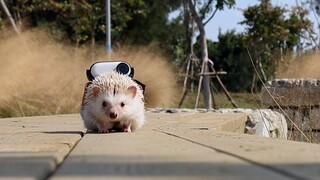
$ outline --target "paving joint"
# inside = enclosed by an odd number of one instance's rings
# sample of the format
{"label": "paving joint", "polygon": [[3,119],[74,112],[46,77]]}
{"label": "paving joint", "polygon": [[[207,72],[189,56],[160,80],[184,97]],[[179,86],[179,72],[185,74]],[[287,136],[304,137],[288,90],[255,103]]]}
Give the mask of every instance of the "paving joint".
{"label": "paving joint", "polygon": [[81,137],[75,144],[71,149],[71,145],[67,143],[63,143],[63,144],[67,144],[69,146],[70,150],[64,157],[60,163],[57,163],[56,161],[56,166],[54,170],[52,172],[48,173],[48,175],[43,179],[49,179],[53,177],[61,166],[62,166],[65,161],[70,155],[75,148],[76,148],[79,143],[87,133],[87,131],[85,132],[81,132],[83,131],[79,132],[79,133]]}
{"label": "paving joint", "polygon": [[168,132],[166,132],[162,130],[153,129],[153,130],[170,136],[193,143],[194,144],[207,148],[226,155],[229,156],[242,160],[253,165],[258,166],[265,169],[286,177],[298,180],[304,180],[307,178],[302,177],[286,171],[260,163],[241,156],[235,154],[221,149],[195,141],[178,135]]}
{"label": "paving joint", "polygon": [[146,112],[148,121],[142,128],[133,133],[112,133],[108,134],[88,133],[84,127],[79,114],[41,117],[1,119],[0,144],[0,179],[50,179],[55,180],[80,179],[184,179],[260,179],[318,179],[320,167],[319,145],[261,137],[243,134],[244,123],[247,119],[247,115],[240,113],[216,113],[212,112],[204,113],[156,113]]}

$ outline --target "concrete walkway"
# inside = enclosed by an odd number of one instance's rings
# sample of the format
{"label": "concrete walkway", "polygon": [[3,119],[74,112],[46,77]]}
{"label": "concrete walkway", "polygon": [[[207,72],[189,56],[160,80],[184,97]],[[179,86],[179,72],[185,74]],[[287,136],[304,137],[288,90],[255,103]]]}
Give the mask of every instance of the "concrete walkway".
{"label": "concrete walkway", "polygon": [[133,133],[113,133],[105,134],[85,133],[80,116],[76,115],[68,115],[40,117],[0,119],[0,179],[133,179],[277,179],[320,179],[320,145],[266,138],[242,134],[246,115],[238,113],[180,113],[172,114],[147,112],[148,122],[144,127]]}

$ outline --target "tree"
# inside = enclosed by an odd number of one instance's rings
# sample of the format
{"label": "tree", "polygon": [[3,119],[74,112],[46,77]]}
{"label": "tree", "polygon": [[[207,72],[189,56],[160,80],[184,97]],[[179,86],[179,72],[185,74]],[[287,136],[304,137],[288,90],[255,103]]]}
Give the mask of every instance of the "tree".
{"label": "tree", "polygon": [[[202,65],[201,70],[201,74],[199,88],[200,90],[202,80],[203,78],[203,93],[205,102],[204,103],[206,108],[208,109],[212,109],[212,99],[210,83],[210,76],[208,75],[209,69],[211,66],[213,69],[213,64],[210,60],[209,62],[208,54],[207,41],[206,34],[204,26],[205,26],[206,22],[203,22],[207,14],[209,14],[213,10],[212,6],[214,5],[214,1],[212,0],[204,1],[200,1],[199,4],[197,0],[187,0],[187,3],[190,9],[193,18],[196,24],[200,34],[199,36],[201,47],[201,61]],[[230,7],[235,4],[235,0],[217,0],[215,5],[215,9],[211,17],[214,16],[215,12],[220,9],[221,11],[225,5],[229,5],[229,7]],[[201,5],[202,5],[203,2],[203,5],[198,12],[197,9],[197,5]],[[219,78],[218,76],[215,77]]]}
{"label": "tree", "polygon": [[[255,66],[259,69],[264,81],[271,78],[274,78],[277,65],[282,58],[284,53],[288,53],[293,52],[294,47],[299,46],[300,40],[303,36],[312,34],[312,30],[311,21],[306,17],[307,11],[300,7],[296,7],[289,11],[287,9],[277,6],[272,6],[270,0],[259,0],[262,2],[258,5],[252,6],[244,10],[243,15],[244,13],[245,20],[240,23],[246,25],[247,25],[246,31],[247,41],[247,45],[253,57]],[[256,82],[257,82],[255,76],[253,78],[252,89],[254,89]]]}
{"label": "tree", "polygon": [[[320,0],[305,0],[305,2],[301,4],[304,5],[309,5],[309,7],[307,7],[313,14],[315,18],[316,22],[315,22],[317,26],[316,26],[318,30],[318,36],[320,35],[320,19],[319,21],[320,13]],[[319,51],[320,47],[320,38],[318,37],[318,41],[315,39],[313,39],[313,44],[314,42],[315,48],[317,48]]]}
{"label": "tree", "polygon": [[[235,30],[231,30],[224,33],[219,33],[218,37],[218,41],[214,42],[208,39],[208,51],[209,57],[215,64],[215,68],[218,70],[222,70],[227,72],[227,74],[220,77],[227,89],[233,92],[250,92],[250,90],[252,79],[254,73],[252,65],[247,52],[246,40],[246,36],[243,34],[236,34]],[[196,55],[200,55],[200,46],[198,41],[195,45],[195,51]],[[219,84],[215,80],[214,82],[215,86],[218,91],[222,90]]]}
{"label": "tree", "polygon": [[[252,67],[251,62],[248,56],[246,48],[246,38],[244,34],[236,34],[234,29],[223,34],[219,32],[218,40],[219,41],[215,42],[208,40],[208,49],[209,57],[215,64],[215,68],[218,70],[223,70],[227,72],[227,75],[221,76],[221,79],[224,83],[227,89],[233,92],[241,92],[250,91],[251,82],[254,72]],[[199,47],[199,43],[197,43],[195,47],[196,51],[196,54],[200,54]],[[221,90],[220,86],[214,81],[215,84],[218,90]]]}
{"label": "tree", "polygon": [[[43,27],[54,33],[62,34],[62,39],[69,39],[77,45],[84,44],[88,42],[92,44],[96,42],[105,42],[105,1],[91,0],[67,1],[37,0],[8,0],[8,7],[14,15],[14,19],[20,22],[22,17],[28,21],[27,25],[33,27]],[[111,1],[112,40],[117,44],[147,44],[153,41],[168,42],[166,30],[169,25],[167,21],[170,12],[178,8],[181,2],[178,0],[168,1],[170,0],[158,1],[136,0],[129,1],[123,0]],[[1,12],[0,19],[4,17]]]}
{"label": "tree", "polygon": [[[121,36],[118,37],[120,42],[134,43],[143,44],[147,44],[153,41],[162,41],[162,40],[166,41],[168,40],[167,36],[171,34],[166,33],[170,25],[168,22],[168,17],[169,13],[173,11],[179,7],[180,1],[175,0],[173,1],[168,0],[158,1],[152,1],[140,0],[140,2],[135,5],[129,1],[122,1],[127,2],[118,9],[125,12],[130,12],[128,21],[124,24],[125,26],[121,32]],[[114,12],[119,10],[114,9],[113,12],[116,14],[119,12]],[[115,23],[115,25],[120,25],[122,24]],[[132,2],[138,2],[137,0]]]}

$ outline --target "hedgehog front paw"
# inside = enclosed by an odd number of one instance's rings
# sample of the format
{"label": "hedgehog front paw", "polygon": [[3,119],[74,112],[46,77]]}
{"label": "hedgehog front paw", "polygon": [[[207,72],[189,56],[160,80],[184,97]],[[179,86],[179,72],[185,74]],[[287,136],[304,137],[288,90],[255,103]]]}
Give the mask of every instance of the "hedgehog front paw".
{"label": "hedgehog front paw", "polygon": [[109,130],[106,128],[100,129],[100,127],[98,132],[101,133],[109,133]]}
{"label": "hedgehog front paw", "polygon": [[130,127],[126,128],[125,129],[124,127],[123,132],[132,132]]}
{"label": "hedgehog front paw", "polygon": [[131,127],[130,125],[124,125],[123,130],[123,132],[132,132]]}
{"label": "hedgehog front paw", "polygon": [[98,126],[98,132],[101,133],[109,133],[107,126],[102,123],[98,123],[97,128]]}

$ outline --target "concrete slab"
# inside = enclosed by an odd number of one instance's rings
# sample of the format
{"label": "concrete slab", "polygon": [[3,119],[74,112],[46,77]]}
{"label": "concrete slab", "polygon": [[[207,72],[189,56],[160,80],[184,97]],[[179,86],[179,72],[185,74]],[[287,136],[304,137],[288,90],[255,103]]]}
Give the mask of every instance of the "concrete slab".
{"label": "concrete slab", "polygon": [[80,115],[59,115],[59,116],[12,118],[0,119],[0,179],[43,179],[47,177],[55,171],[57,165],[62,162],[65,157],[81,138],[85,130],[80,119]]}
{"label": "concrete slab", "polygon": [[176,129],[193,130],[203,130],[222,131],[244,133],[245,126],[245,122],[247,119],[247,115],[243,113],[216,113],[212,112],[202,113],[189,112],[168,114],[169,113],[151,113],[146,113],[148,120],[144,128],[150,126],[150,128],[167,129],[173,127]]}
{"label": "concrete slab", "polygon": [[147,113],[148,120],[147,124],[137,131],[132,133],[86,134],[82,137],[85,131],[79,115],[71,115],[40,117],[0,119],[0,179],[118,179],[261,179],[317,179],[320,175],[320,155],[318,151],[319,145],[265,138],[242,134],[244,129],[244,123],[247,119],[246,115],[238,113],[198,113],[187,112],[174,114],[160,113]]}
{"label": "concrete slab", "polygon": [[282,174],[286,174],[293,178],[302,179],[318,179],[320,174],[320,162],[319,145],[315,144],[311,144],[289,141],[282,141],[278,140],[246,135],[240,135],[232,133],[208,132],[185,132],[170,130],[163,133],[186,140],[186,141],[195,142],[202,146],[210,148],[222,153],[245,160],[245,161],[271,170]]}
{"label": "concrete slab", "polygon": [[[141,129],[133,133],[88,134],[87,133],[60,167],[57,172],[52,178],[53,180],[62,179],[286,179],[290,177],[277,173],[275,173],[239,158],[235,157],[178,137],[164,133],[171,130],[179,132],[214,132],[218,130],[223,130],[220,124],[237,124],[236,121],[245,122],[246,118],[243,114],[221,114],[215,113],[195,114],[191,113],[173,114],[151,114],[147,113],[148,121],[147,125]],[[213,136],[202,136],[199,134],[199,138],[209,139]]]}
{"label": "concrete slab", "polygon": [[152,130],[143,130],[131,134],[125,133],[101,134],[87,134],[81,141],[58,170],[52,179],[131,179],[132,177],[136,179],[230,179],[265,179],[273,179],[286,178],[282,176],[268,171],[245,162],[241,160],[198,145],[187,141]]}
{"label": "concrete slab", "polygon": [[[318,179],[320,175],[320,155],[319,151],[320,147],[319,144],[314,144],[291,141],[276,139],[266,138],[258,136],[227,132],[225,131],[212,131],[209,129],[204,129],[198,130],[181,126],[177,128],[173,126],[167,126],[167,128],[155,128],[155,130],[174,137],[203,146],[221,153],[243,160],[247,162],[270,170],[292,178],[313,179]],[[192,124],[201,124],[201,121],[193,121]]]}

